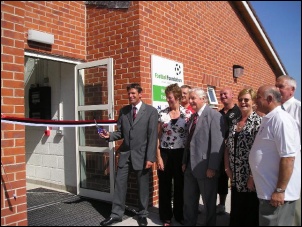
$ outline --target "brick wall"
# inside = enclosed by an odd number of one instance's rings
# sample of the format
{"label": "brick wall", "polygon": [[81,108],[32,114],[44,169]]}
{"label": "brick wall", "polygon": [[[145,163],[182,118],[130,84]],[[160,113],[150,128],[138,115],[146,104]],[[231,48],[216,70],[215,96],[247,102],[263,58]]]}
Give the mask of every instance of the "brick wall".
{"label": "brick wall", "polygon": [[[20,117],[24,117],[24,80],[23,76],[24,68],[24,13],[24,2],[1,2],[1,65],[1,113]],[[1,165],[4,164],[1,168],[1,225],[27,225],[27,202],[26,197],[25,156],[24,141],[25,137],[24,126],[9,124],[1,124]],[[17,195],[16,200],[12,195]]]}
{"label": "brick wall", "polygon": [[[184,63],[184,71],[185,83],[194,86],[199,86],[205,89],[207,85],[215,86],[218,95],[221,88],[225,86],[233,88],[236,95],[242,89],[247,86],[257,89],[261,85],[267,83],[274,83],[275,79],[275,75],[249,32],[228,1],[221,2],[203,1],[180,2],[182,1],[171,2],[139,1],[140,27],[140,41],[141,49],[140,54],[141,64],[141,74],[150,76],[150,55],[154,54]],[[233,79],[232,66],[236,64],[244,66],[244,75],[235,81]]]}
{"label": "brick wall", "polygon": [[[25,49],[64,57],[78,59],[82,60],[85,59],[86,51],[85,47],[86,45],[86,39],[85,35],[86,29],[85,20],[85,6],[83,1],[25,1],[24,9],[25,7],[24,21]],[[45,45],[31,41],[27,42],[27,34],[29,29],[32,29],[53,34],[55,41],[53,45]]]}
{"label": "brick wall", "polygon": [[[83,60],[86,56],[85,41],[85,7],[84,2],[44,1],[35,2],[19,1],[1,1],[1,67],[1,113],[9,116],[24,117],[24,50],[38,51],[40,53],[44,53]],[[25,151],[25,126],[9,124],[1,124],[1,161],[5,169],[1,168],[1,225],[27,225],[26,174]],[[27,40],[27,35],[28,29],[33,29],[53,34],[55,39],[55,44],[51,46],[35,43]],[[15,200],[12,194],[16,194],[17,198]]]}

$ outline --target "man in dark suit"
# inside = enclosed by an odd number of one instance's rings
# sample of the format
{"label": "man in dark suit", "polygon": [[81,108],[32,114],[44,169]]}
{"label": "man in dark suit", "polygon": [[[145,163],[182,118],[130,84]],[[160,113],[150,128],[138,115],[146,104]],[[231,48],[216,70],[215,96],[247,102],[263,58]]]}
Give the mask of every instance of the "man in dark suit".
{"label": "man in dark suit", "polygon": [[189,125],[189,133],[183,159],[184,183],[184,224],[188,226],[194,226],[197,224],[199,200],[200,196],[201,195],[206,208],[206,217],[205,226],[216,226],[216,210],[217,188],[219,171],[224,149],[224,142],[225,128],[223,116],[217,111],[211,108],[206,104],[208,100],[207,95],[201,88],[195,88],[190,91],[190,104],[195,111],[191,118]]}
{"label": "man in dark suit", "polygon": [[142,95],[142,89],[140,85],[136,83],[134,83],[127,86],[128,97],[131,104],[121,108],[117,124],[117,131],[109,133],[105,131],[100,133],[101,138],[105,138],[109,141],[124,140],[120,147],[120,154],[117,173],[115,181],[115,189],[113,199],[111,215],[99,224],[106,226],[114,223],[122,221],[122,217],[124,213],[127,188],[127,182],[129,170],[133,170],[137,173],[139,200],[138,223],[141,226],[147,226],[147,222],[149,197],[149,176],[151,167],[156,160],[157,140],[157,129],[158,113],[156,109],[150,105],[148,105],[141,101]]}

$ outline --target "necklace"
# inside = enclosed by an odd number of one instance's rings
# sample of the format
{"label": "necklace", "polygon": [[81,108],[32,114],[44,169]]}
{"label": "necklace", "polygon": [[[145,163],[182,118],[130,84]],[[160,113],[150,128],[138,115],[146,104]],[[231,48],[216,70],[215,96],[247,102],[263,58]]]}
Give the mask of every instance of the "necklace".
{"label": "necklace", "polygon": [[245,126],[245,124],[244,122],[241,126],[239,122],[238,121],[237,125],[237,129],[240,130]]}
{"label": "necklace", "polygon": [[240,131],[245,127],[243,126],[245,126],[247,121],[247,117],[243,118],[242,116],[241,120],[237,123],[237,129],[235,130]]}
{"label": "necklace", "polygon": [[241,126],[237,125],[237,127],[239,130],[243,128],[243,126]]}

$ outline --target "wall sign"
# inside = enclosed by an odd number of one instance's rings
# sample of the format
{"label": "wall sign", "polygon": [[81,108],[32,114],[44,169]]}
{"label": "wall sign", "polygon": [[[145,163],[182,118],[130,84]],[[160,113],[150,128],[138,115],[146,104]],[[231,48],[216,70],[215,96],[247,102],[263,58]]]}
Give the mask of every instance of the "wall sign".
{"label": "wall sign", "polygon": [[184,81],[183,71],[184,71],[182,63],[174,61],[161,57],[155,55],[151,55],[151,65],[152,87],[152,105],[159,111],[167,107],[168,105],[166,99],[165,90],[167,86],[174,83],[178,83],[179,86],[183,85]]}

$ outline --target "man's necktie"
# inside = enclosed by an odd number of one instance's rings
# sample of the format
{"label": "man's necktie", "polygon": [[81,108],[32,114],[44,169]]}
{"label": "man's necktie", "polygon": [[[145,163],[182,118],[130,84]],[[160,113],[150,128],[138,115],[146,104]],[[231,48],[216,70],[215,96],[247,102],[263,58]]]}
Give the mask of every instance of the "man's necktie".
{"label": "man's necktie", "polygon": [[137,109],[134,105],[133,110],[133,122],[135,120],[137,112]]}
{"label": "man's necktie", "polygon": [[191,127],[189,132],[188,141],[188,145],[190,144],[193,134],[194,133],[197,121],[198,115],[196,112],[193,116],[193,119]]}

